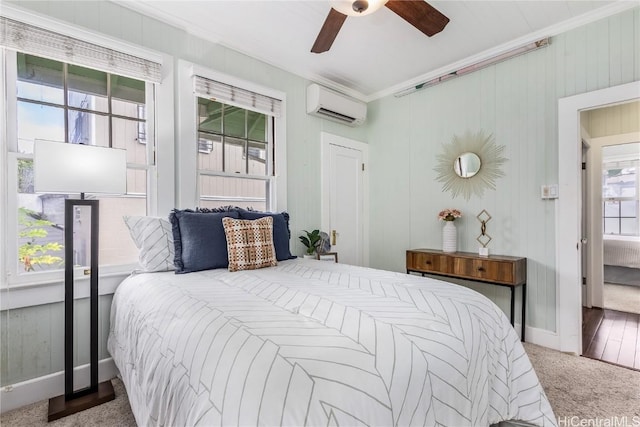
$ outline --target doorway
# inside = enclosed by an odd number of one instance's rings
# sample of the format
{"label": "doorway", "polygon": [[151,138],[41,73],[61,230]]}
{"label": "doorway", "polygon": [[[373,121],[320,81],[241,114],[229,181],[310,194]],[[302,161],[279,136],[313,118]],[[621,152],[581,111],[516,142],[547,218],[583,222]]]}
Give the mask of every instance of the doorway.
{"label": "doorway", "polygon": [[560,99],[558,105],[559,145],[559,181],[560,196],[558,202],[556,225],[556,245],[557,333],[556,349],[582,355],[582,306],[581,289],[582,285],[581,262],[581,224],[582,198],[580,181],[581,159],[580,112],[609,105],[613,105],[637,100],[640,96],[640,81]]}
{"label": "doorway", "polygon": [[587,178],[583,183],[583,228],[589,237],[583,256],[586,260],[584,272],[588,276],[586,297],[582,312],[583,356],[633,369],[640,369],[640,352],[637,348],[637,327],[640,322],[640,225],[638,199],[640,188],[638,177],[640,163],[640,100],[616,105],[592,109],[580,112],[580,121],[583,143],[589,147],[585,157]]}
{"label": "doorway", "polygon": [[330,237],[333,252],[337,252],[341,263],[363,266],[368,266],[369,259],[368,240],[368,144],[324,132],[321,133],[321,198],[321,227]]}
{"label": "doorway", "polygon": [[[587,308],[595,307],[626,311],[634,310],[620,310],[626,304],[609,306],[605,305],[606,297],[615,297],[620,293],[618,287],[605,285],[610,282],[620,285],[637,283],[640,290],[640,228],[638,198],[640,187],[638,180],[638,170],[640,166],[640,100],[580,112],[581,138],[589,147],[586,157],[587,179],[583,187],[583,215],[585,234],[588,238],[585,256],[586,297],[584,304]],[[637,304],[640,310],[640,299]]]}

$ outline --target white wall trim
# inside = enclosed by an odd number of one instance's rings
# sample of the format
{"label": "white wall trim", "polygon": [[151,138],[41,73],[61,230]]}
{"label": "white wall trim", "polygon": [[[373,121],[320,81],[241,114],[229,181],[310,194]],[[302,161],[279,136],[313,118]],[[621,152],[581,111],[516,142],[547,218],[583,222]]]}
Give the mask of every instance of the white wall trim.
{"label": "white wall trim", "polygon": [[179,116],[177,124],[178,136],[177,141],[182,141],[176,147],[176,169],[179,173],[176,177],[176,202],[178,208],[193,208],[198,202],[197,155],[197,129],[195,125],[196,109],[196,101],[193,89],[193,76],[197,75],[282,100],[282,113],[280,117],[275,118],[275,162],[276,168],[274,176],[275,190],[271,190],[272,204],[271,211],[282,211],[287,209],[287,169],[286,154],[287,150],[286,129],[286,118],[287,114],[286,93],[275,89],[270,88],[211,69],[200,66],[184,60],[178,60],[177,85],[178,91],[177,100]]}
{"label": "white wall trim", "polygon": [[[633,8],[637,7],[637,3],[632,1],[617,1],[557,24],[537,31],[510,42],[465,59],[395,85],[370,95],[366,95],[314,73],[291,70],[285,70],[311,81],[317,82],[346,94],[364,102],[370,102],[439,76],[500,54],[512,49],[517,45],[521,46],[545,37],[550,37]],[[256,57],[231,44],[224,42],[221,36],[212,29],[198,27],[177,18],[154,8],[152,3],[136,2],[121,0],[115,0],[115,3],[145,15],[152,17],[173,27],[178,28],[192,35],[244,54],[282,70],[281,64],[277,64],[267,57]]]}
{"label": "white wall trim", "polygon": [[560,351],[582,354],[582,334],[581,243],[581,220],[582,196],[580,190],[582,151],[580,128],[580,112],[609,105],[631,101],[640,97],[640,81],[559,99],[558,103],[559,151],[559,194],[556,217],[556,282],[557,302],[556,328],[560,341]]}
{"label": "white wall trim", "polygon": [[564,33],[573,29],[605,18],[624,11],[637,7],[637,2],[618,1],[559,23],[528,34],[479,53],[447,65],[427,73],[365,97],[364,101],[369,102],[381,98],[420,84],[440,76],[448,74],[455,71],[500,55],[538,40]]}
{"label": "white wall trim", "polygon": [[[533,327],[529,326],[526,326],[526,342],[537,345],[549,348],[556,350],[560,350],[560,340],[558,334],[554,332],[547,330]],[[516,324],[514,327],[518,331],[520,331],[520,325]]]}
{"label": "white wall trim", "polygon": [[[0,413],[2,413],[27,405],[64,394],[64,371],[54,373],[11,385],[7,385],[0,390]],[[105,381],[114,378],[119,374],[115,364],[111,358],[107,358],[99,361],[99,382]],[[89,364],[74,368],[74,383],[76,389],[86,387],[90,382],[90,369]]]}
{"label": "white wall trim", "polygon": [[161,83],[155,85],[155,100],[152,104],[154,108],[155,139],[156,143],[155,147],[156,153],[155,162],[153,166],[149,192],[147,200],[155,202],[149,206],[148,215],[168,218],[169,213],[175,205],[175,149],[174,145],[175,137],[175,122],[174,111],[175,99],[174,94],[175,82],[174,61],[171,55],[163,55],[162,79]]}
{"label": "white wall trim", "polygon": [[[58,281],[33,285],[28,285],[20,286],[18,285],[0,288],[0,309],[1,311],[54,303],[63,302],[65,298],[64,281]],[[118,286],[129,274],[116,274],[111,276],[105,276],[101,275],[99,279],[99,295],[108,295],[113,294]],[[75,280],[74,293],[74,299],[80,299],[89,298],[88,276]]]}
{"label": "white wall trim", "polygon": [[[0,84],[0,164],[5,165],[5,171],[0,171],[0,252],[6,251],[6,247],[8,227],[7,216],[1,208],[3,206],[8,206],[8,177],[6,174],[6,167],[9,163],[8,158],[8,143],[9,133],[7,124],[9,119],[6,98],[6,84]],[[7,269],[6,265],[7,259],[5,253],[0,253],[0,282],[5,282]],[[5,56],[0,49],[0,82],[6,82]]]}

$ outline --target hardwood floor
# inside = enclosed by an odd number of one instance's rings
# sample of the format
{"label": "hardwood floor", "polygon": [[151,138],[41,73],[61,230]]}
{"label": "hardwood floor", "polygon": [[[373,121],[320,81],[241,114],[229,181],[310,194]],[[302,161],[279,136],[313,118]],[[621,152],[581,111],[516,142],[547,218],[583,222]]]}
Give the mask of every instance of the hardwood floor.
{"label": "hardwood floor", "polygon": [[640,314],[628,313],[608,309],[590,308],[583,307],[583,356],[638,370],[640,370]]}

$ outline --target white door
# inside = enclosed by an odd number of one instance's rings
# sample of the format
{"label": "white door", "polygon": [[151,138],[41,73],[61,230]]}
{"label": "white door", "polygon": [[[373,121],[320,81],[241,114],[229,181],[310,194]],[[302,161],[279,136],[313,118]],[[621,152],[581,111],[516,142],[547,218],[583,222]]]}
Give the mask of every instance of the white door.
{"label": "white door", "polygon": [[322,230],[329,234],[332,245],[331,251],[338,252],[338,262],[353,265],[368,265],[368,249],[366,245],[368,238],[366,230],[368,222],[366,206],[367,198],[366,160],[367,154],[367,144],[324,133],[322,137],[322,194]]}

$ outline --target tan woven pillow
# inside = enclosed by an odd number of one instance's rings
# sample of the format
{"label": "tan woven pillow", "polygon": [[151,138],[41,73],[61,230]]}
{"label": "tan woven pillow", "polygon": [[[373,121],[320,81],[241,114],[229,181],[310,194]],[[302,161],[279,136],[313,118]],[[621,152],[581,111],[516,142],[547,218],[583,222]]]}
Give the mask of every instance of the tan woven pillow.
{"label": "tan woven pillow", "polygon": [[273,266],[277,265],[276,255],[273,240],[273,218],[269,216],[254,220],[247,220],[235,219],[228,217],[222,219],[226,237],[228,253],[229,271],[249,270]]}

